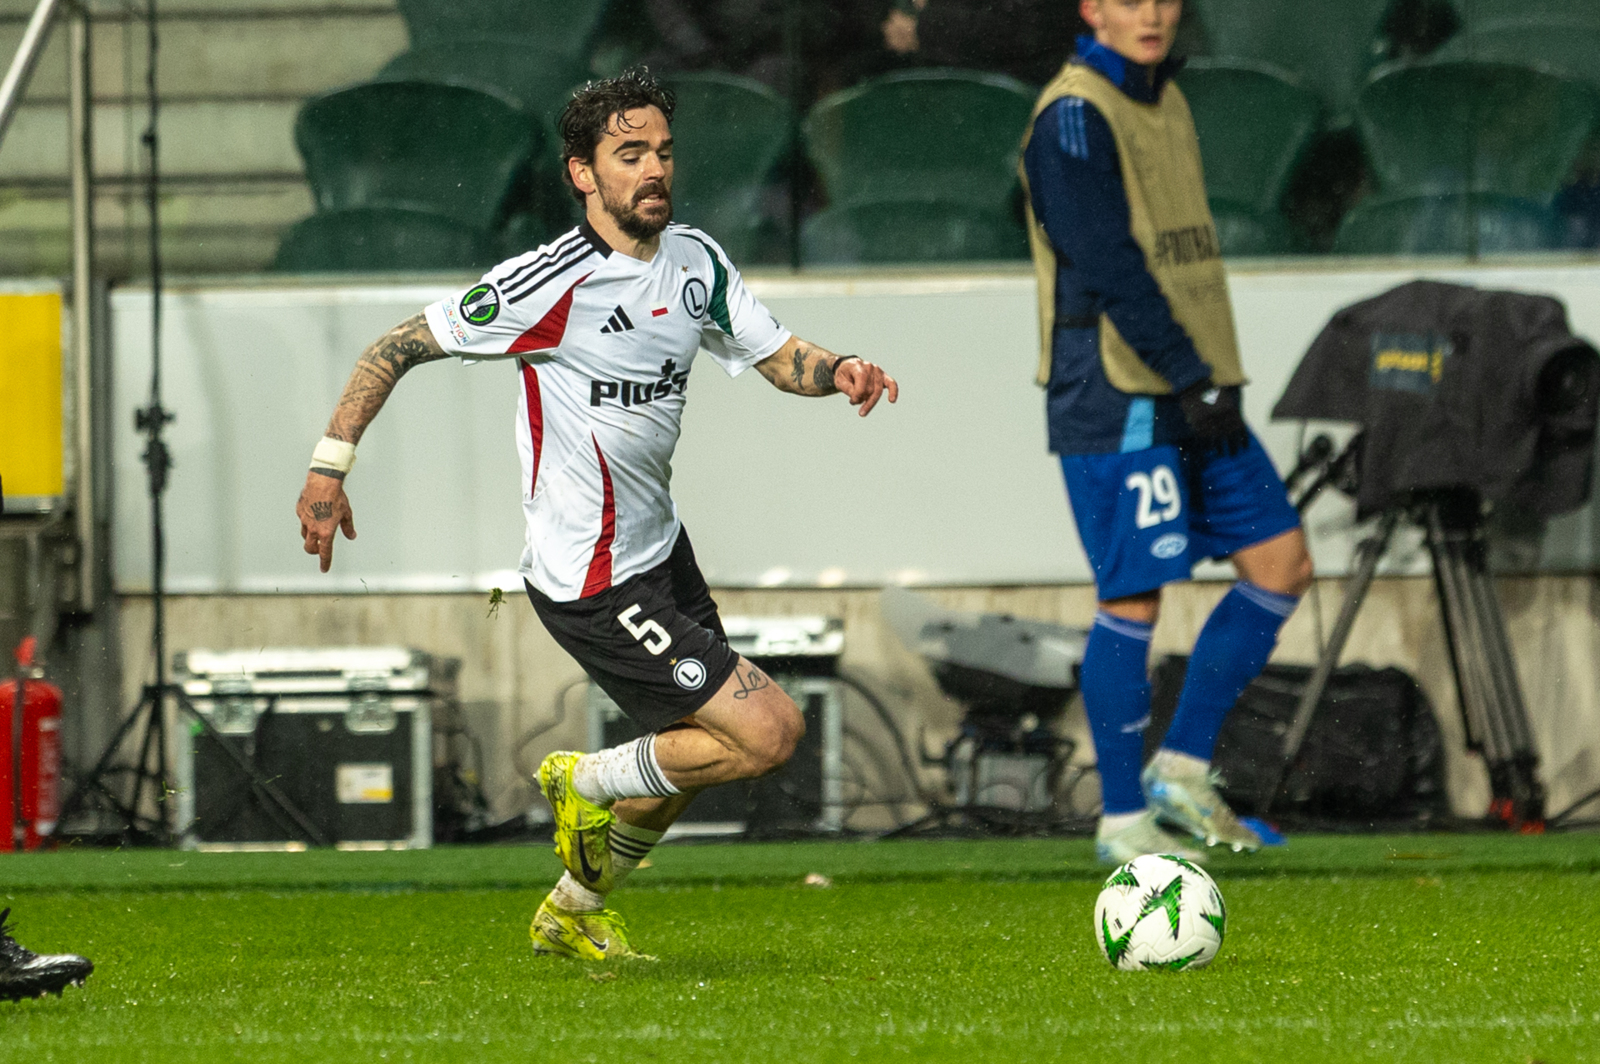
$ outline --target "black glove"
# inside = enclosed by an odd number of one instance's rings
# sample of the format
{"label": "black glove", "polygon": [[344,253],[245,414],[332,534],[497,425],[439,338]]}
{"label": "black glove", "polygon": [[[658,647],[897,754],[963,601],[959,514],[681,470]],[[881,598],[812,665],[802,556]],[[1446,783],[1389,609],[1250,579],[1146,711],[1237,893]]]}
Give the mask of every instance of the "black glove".
{"label": "black glove", "polygon": [[1194,443],[1203,452],[1230,456],[1243,452],[1250,444],[1250,435],[1239,408],[1239,392],[1235,389],[1218,387],[1208,378],[1183,389],[1177,396],[1183,414],[1194,434]]}

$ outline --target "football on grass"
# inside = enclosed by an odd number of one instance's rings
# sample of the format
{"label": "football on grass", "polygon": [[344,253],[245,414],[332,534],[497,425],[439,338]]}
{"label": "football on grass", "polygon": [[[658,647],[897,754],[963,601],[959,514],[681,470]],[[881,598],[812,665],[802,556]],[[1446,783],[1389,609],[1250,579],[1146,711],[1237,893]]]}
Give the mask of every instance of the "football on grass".
{"label": "football on grass", "polygon": [[1226,912],[1221,893],[1210,876],[1192,862],[1169,855],[1144,855],[1119,867],[1106,881],[1095,906],[1095,936],[1106,959],[1118,969],[1183,971],[1202,968],[1211,962],[1220,948],[1225,932]]}

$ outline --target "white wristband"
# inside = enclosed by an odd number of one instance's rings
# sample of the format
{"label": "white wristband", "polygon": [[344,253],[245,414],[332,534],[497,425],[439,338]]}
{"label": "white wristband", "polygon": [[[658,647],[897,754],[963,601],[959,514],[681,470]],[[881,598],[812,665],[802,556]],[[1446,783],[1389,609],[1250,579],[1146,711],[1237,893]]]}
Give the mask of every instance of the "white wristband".
{"label": "white wristband", "polygon": [[354,444],[324,436],[314,448],[311,465],[312,468],[326,468],[347,474],[353,466],[356,456],[356,449]]}

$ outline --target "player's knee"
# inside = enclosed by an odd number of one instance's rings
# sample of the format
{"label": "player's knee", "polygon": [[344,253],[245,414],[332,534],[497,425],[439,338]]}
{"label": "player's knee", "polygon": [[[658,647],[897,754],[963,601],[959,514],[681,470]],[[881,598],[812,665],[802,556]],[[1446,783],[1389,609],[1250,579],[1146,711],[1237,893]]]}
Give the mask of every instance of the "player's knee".
{"label": "player's knee", "polygon": [[1314,581],[1314,563],[1308,552],[1302,551],[1289,575],[1291,586],[1287,593],[1297,597],[1303,596],[1311,587]]}
{"label": "player's knee", "polygon": [[798,707],[793,701],[787,701],[779,713],[779,740],[775,753],[781,755],[776,767],[788,762],[793,756],[806,731],[806,726],[803,715]]}
{"label": "player's knee", "polygon": [[1146,624],[1155,624],[1159,618],[1161,599],[1159,591],[1103,601],[1098,604],[1100,610],[1113,616]]}
{"label": "player's knee", "polygon": [[1270,575],[1270,579],[1262,583],[1267,590],[1297,598],[1303,596],[1310,588],[1314,580],[1314,563],[1308,552],[1303,549],[1279,566]]}
{"label": "player's knee", "polygon": [[772,700],[761,715],[760,725],[753,729],[746,744],[746,771],[749,776],[765,775],[782,767],[793,755],[805,731],[804,719],[798,707],[786,695]]}

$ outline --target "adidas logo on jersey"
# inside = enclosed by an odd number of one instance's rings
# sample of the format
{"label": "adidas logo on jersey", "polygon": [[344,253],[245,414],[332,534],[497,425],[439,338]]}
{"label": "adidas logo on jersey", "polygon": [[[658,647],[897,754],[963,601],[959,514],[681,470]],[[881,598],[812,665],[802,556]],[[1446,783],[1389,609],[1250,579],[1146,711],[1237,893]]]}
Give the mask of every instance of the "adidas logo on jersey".
{"label": "adidas logo on jersey", "polygon": [[608,321],[599,331],[604,334],[620,333],[633,330],[635,326],[621,306],[615,307]]}

